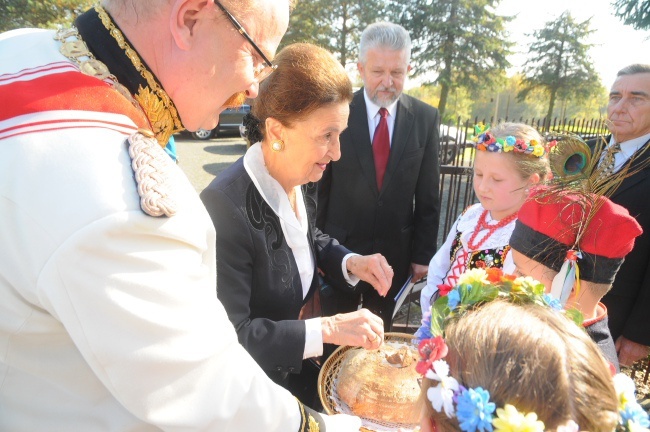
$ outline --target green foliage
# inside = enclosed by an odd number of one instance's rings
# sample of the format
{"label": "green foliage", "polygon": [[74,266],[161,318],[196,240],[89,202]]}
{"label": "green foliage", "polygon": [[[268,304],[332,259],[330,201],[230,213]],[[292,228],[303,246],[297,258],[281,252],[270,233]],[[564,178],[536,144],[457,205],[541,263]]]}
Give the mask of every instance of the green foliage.
{"label": "green foliage", "polygon": [[[499,299],[516,304],[536,304],[543,307],[548,307],[559,311],[561,307],[559,301],[553,301],[551,297],[546,295],[544,285],[538,281],[528,277],[517,277],[505,274],[501,269],[492,268],[488,269],[474,269],[468,270],[460,276],[457,284],[446,292],[440,292],[441,296],[434,301],[431,308],[429,327],[432,336],[444,336],[444,330],[449,320],[454,319],[483,304]],[[583,317],[581,313],[573,308],[562,311],[567,317],[575,322],[578,326],[582,327]]]}
{"label": "green foliage", "polygon": [[543,28],[533,33],[535,40],[529,48],[528,57],[524,70],[523,88],[517,93],[520,100],[526,99],[532,90],[536,89],[543,90],[549,99],[546,118],[551,120],[557,99],[580,101],[586,100],[598,93],[603,88],[600,79],[593,67],[587,50],[592,46],[583,42],[593,31],[589,27],[590,19],[580,23],[576,22],[568,12],[564,12],[558,19],[547,23]]}
{"label": "green foliage", "polygon": [[54,28],[58,25],[63,25],[70,24],[76,17],[76,16],[90,7],[96,2],[93,0],[47,0],[43,1],[29,0],[0,0],[0,16],[2,16],[2,21],[0,21],[0,32],[25,27]]}
{"label": "green foliage", "polygon": [[448,305],[448,296],[442,296],[436,300],[432,306],[431,311],[431,323],[430,329],[433,336],[443,336],[443,329],[445,318],[450,315],[451,311]]}
{"label": "green foliage", "polygon": [[[493,117],[518,121],[522,119],[543,119],[547,113],[549,98],[545,88],[531,89],[523,101],[517,97],[523,87],[523,75],[515,75],[508,78],[505,84],[498,91],[490,90],[476,90],[469,96],[473,100],[472,115],[481,119],[489,119]],[[554,108],[552,118],[566,119],[579,118],[600,118],[605,116],[608,97],[608,91],[600,84],[599,89],[586,99],[582,100],[571,98],[558,99],[558,102]]]}
{"label": "green foliage", "polygon": [[616,0],[613,4],[615,11],[615,15],[623,20],[624,24],[629,25],[638,30],[646,30],[650,29],[650,1],[646,0]]}
{"label": "green foliage", "polygon": [[414,87],[404,91],[407,94],[420,100],[433,106],[437,106],[440,98],[440,86],[428,85],[422,85],[418,87]]}
{"label": "green foliage", "polygon": [[442,87],[438,109],[444,115],[450,90],[462,87],[467,89],[490,88],[504,80],[505,70],[510,64],[507,59],[514,44],[508,40],[505,26],[513,18],[496,15],[494,11],[499,2],[495,0],[404,0],[402,9],[398,13],[400,24],[407,28],[412,36],[414,49],[412,54],[415,74],[434,73],[437,77],[434,82]]}
{"label": "green foliage", "polygon": [[310,42],[323,47],[334,53],[344,66],[351,62],[356,62],[358,54],[358,45],[361,32],[369,24],[376,21],[385,16],[385,2],[378,0],[301,0],[292,14],[288,30],[282,42],[282,46],[296,42]]}

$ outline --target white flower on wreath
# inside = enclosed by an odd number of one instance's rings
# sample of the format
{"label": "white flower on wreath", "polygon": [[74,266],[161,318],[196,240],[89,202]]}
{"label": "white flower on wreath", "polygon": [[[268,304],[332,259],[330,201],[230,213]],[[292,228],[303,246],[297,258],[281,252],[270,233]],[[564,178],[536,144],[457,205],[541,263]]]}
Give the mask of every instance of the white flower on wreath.
{"label": "white flower on wreath", "polygon": [[432,363],[432,368],[428,370],[425,376],[429,379],[440,382],[436,387],[430,387],[427,391],[427,397],[436,411],[440,412],[444,409],[445,414],[449,418],[453,418],[455,414],[454,410],[453,401],[454,393],[458,391],[459,387],[458,381],[449,375],[449,366],[445,360],[438,360]]}
{"label": "white flower on wreath", "polygon": [[478,282],[482,284],[489,284],[487,272],[481,268],[477,268],[475,269],[471,269],[466,271],[460,275],[456,285],[472,284]]}
{"label": "white flower on wreath", "polygon": [[539,284],[540,282],[533,278],[529,276],[521,276],[516,278],[513,282],[514,285],[521,286],[533,287]]}
{"label": "white flower on wreath", "polygon": [[619,410],[623,410],[629,402],[636,401],[635,392],[636,392],[635,385],[634,381],[628,376],[622,373],[617,373],[613,378],[614,385],[618,400],[619,406]]}

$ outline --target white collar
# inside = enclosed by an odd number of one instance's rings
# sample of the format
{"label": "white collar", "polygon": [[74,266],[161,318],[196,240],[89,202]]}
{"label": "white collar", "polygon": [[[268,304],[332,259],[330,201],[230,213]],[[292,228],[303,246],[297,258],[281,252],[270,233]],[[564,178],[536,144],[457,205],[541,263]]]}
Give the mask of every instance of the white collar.
{"label": "white collar", "polygon": [[266,202],[279,218],[281,228],[287,243],[293,254],[301,280],[303,300],[309,291],[315,270],[314,259],[307,235],[309,226],[309,222],[305,206],[301,186],[295,186],[297,208],[301,217],[299,221],[290,205],[288,196],[280,184],[269,173],[264,160],[261,143],[256,143],[249,148],[244,156],[243,165],[255,186]]}
{"label": "white collar", "polygon": [[[635,138],[619,143],[621,148],[621,152],[625,155],[626,159],[630,158],[634,153],[650,140],[650,133],[645,135]],[[612,133],[610,140],[610,146],[617,142],[616,141],[614,136]]]}
{"label": "white collar", "polygon": [[[249,148],[245,154],[243,162],[245,169],[259,192],[267,203],[276,214],[280,218],[281,222],[293,228],[289,234],[295,230],[303,234],[299,237],[303,237],[307,234],[308,223],[306,211],[301,187],[297,185],[294,189],[296,193],[296,204],[298,207],[298,213],[302,216],[300,222],[291,207],[288,196],[283,188],[276,179],[271,176],[266,166],[262,152],[261,143],[256,143]],[[297,239],[287,238],[288,243]]]}

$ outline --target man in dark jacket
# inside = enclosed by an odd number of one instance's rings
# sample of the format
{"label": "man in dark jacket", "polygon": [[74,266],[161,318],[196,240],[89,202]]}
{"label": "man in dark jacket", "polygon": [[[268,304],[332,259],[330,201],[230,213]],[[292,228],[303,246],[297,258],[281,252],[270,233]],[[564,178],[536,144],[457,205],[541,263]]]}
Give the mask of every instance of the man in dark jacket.
{"label": "man in dark jacket", "polygon": [[631,164],[629,169],[633,174],[624,180],[610,198],[614,202],[628,209],[631,215],[635,217],[643,229],[643,234],[637,238],[634,248],[627,256],[615,279],[612,290],[602,299],[609,312],[609,326],[617,348],[620,364],[629,366],[637,360],[645,357],[649,354],[650,340],[650,318],[648,314],[650,310],[650,202],[647,198],[650,191],[650,168],[647,162],[650,154],[647,150],[650,146],[650,65],[634,64],[620,70],[610,92],[608,108],[608,117],[611,134],[606,139],[609,148],[616,146],[615,159],[612,172],[616,172],[627,164]]}

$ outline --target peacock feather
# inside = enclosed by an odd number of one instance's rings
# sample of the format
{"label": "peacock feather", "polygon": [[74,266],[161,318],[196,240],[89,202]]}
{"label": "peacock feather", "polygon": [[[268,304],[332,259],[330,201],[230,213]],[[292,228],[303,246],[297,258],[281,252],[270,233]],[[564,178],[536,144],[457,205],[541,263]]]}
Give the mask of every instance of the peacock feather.
{"label": "peacock feather", "polygon": [[640,156],[642,152],[637,152],[619,171],[605,175],[603,163],[598,166],[608,145],[603,136],[598,139],[594,147],[590,147],[579,136],[569,133],[557,133],[552,136],[546,136],[547,142],[554,143],[549,153],[549,162],[552,173],[551,179],[547,181],[548,189],[539,197],[560,197],[567,194],[572,195],[574,201],[579,203],[585,211],[577,229],[576,245],[578,244],[587,227],[603,202],[598,197],[602,196],[609,197],[620,185],[624,179],[647,167],[650,163],[650,158],[646,158],[643,163],[633,164],[632,162]]}
{"label": "peacock feather", "polygon": [[549,161],[554,178],[561,178],[567,181],[575,181],[582,180],[588,177],[593,169],[592,163],[591,150],[587,144],[578,136],[569,134],[553,137],[556,144],[551,150],[549,156]]}

